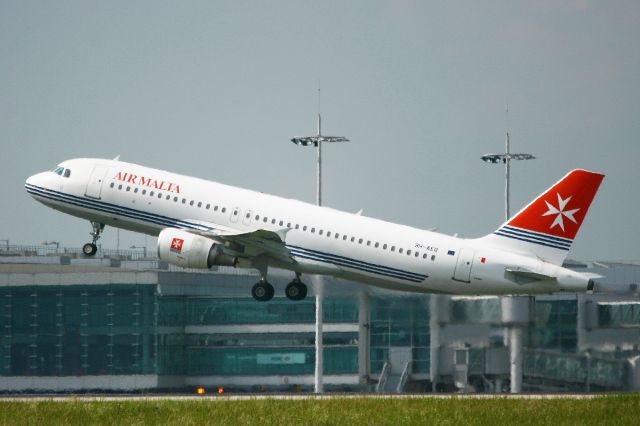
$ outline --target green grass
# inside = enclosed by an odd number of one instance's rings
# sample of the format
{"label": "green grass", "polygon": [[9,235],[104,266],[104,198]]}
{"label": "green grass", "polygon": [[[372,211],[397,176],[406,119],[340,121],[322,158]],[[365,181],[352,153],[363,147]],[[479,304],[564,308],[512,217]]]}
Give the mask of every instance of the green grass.
{"label": "green grass", "polygon": [[219,425],[303,425],[307,424],[346,425],[368,424],[409,425],[443,424],[448,425],[557,424],[598,424],[635,425],[640,423],[640,394],[628,394],[579,400],[572,399],[534,400],[497,398],[493,399],[435,398],[402,399],[341,398],[318,400],[267,400],[232,401],[224,400],[156,401],[108,401],[100,402],[64,401],[0,401],[0,425],[22,425],[114,424],[130,426],[142,424]]}

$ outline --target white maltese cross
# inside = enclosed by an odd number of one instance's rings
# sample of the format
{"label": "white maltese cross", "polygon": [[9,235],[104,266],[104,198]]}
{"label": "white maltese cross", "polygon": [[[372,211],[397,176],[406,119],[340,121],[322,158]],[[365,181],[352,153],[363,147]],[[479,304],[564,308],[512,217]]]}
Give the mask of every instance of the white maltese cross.
{"label": "white maltese cross", "polygon": [[580,210],[579,208],[565,211],[565,209],[572,197],[572,195],[563,200],[559,193],[557,193],[558,203],[558,208],[555,207],[547,201],[545,201],[546,205],[550,209],[542,216],[557,215],[550,227],[550,229],[558,225],[565,232],[563,217],[565,217],[574,223],[578,223],[574,217],[574,214]]}

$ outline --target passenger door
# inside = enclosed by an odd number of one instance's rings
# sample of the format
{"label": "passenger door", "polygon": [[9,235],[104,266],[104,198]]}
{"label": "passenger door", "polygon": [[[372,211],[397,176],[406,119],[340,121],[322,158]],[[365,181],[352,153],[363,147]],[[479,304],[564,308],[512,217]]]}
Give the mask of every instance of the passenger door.
{"label": "passenger door", "polygon": [[96,164],[89,178],[89,179],[84,196],[97,199],[101,199],[101,191],[104,179],[109,169],[109,166],[98,164]]}

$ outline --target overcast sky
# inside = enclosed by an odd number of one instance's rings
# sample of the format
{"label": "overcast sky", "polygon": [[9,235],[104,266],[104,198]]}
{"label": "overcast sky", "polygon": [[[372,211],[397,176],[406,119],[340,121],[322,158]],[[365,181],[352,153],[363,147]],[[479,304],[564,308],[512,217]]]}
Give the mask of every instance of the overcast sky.
{"label": "overcast sky", "polygon": [[[112,157],[311,202],[315,199],[315,158],[313,150],[293,146],[290,137],[315,133],[318,81],[322,89],[323,133],[347,136],[351,143],[325,148],[324,205],[395,222],[473,237],[491,233],[503,220],[503,166],[483,164],[481,154],[503,151],[505,129],[510,128],[513,151],[533,153],[538,159],[515,164],[512,169],[512,210],[517,210],[573,168],[588,168],[607,175],[569,257],[580,259],[640,259],[638,237],[640,134],[640,3],[635,1],[544,0],[538,1],[226,1],[0,1],[0,141],[2,149],[0,239],[29,244],[51,239],[76,248],[89,240],[89,223],[58,213],[33,201],[23,189],[26,177],[74,157]],[[144,236],[121,231],[121,247],[144,244]],[[116,232],[112,228],[102,239],[103,247],[116,247]]]}

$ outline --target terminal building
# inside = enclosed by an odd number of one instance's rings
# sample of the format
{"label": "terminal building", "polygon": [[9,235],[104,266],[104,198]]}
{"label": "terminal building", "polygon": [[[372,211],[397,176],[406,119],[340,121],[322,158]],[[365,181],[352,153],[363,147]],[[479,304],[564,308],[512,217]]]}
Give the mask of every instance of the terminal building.
{"label": "terminal building", "polygon": [[[284,288],[291,278],[290,273],[275,271],[269,275],[277,296],[269,302],[255,302],[249,290],[259,277],[251,271],[222,267],[207,272],[179,269],[135,252],[102,252],[102,257],[86,259],[78,251],[7,245],[0,248],[0,392],[193,392],[198,386],[213,390],[221,386],[232,392],[313,392],[315,355],[315,302],[313,284],[305,300],[294,302],[284,297]],[[522,391],[624,391],[640,389],[640,263],[574,262],[569,267],[604,275],[600,283],[609,293],[548,295],[532,297],[467,297],[393,292],[331,278],[323,278],[324,293],[324,386],[328,392],[509,392],[515,360]]]}

